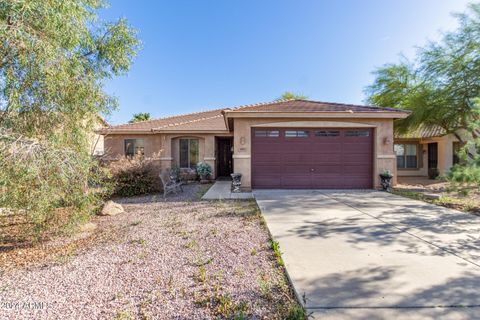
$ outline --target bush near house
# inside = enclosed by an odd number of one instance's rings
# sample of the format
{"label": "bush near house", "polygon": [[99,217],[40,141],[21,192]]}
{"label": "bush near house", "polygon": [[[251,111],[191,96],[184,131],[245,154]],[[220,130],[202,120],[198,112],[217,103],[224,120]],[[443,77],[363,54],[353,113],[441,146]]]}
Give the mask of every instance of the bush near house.
{"label": "bush near house", "polygon": [[108,164],[107,166],[110,171],[112,185],[113,183],[114,194],[118,196],[133,196],[159,192],[163,190],[161,181],[159,175],[161,169],[159,164],[154,160],[143,159],[142,157],[135,157],[133,158],[123,158]]}
{"label": "bush near house", "polygon": [[0,129],[0,195],[0,244],[13,244],[26,241],[30,242],[85,221],[101,204],[104,198],[109,195],[109,190],[104,183],[103,170],[91,170],[98,165],[87,152],[81,153],[51,142],[40,141],[23,137],[10,131]]}

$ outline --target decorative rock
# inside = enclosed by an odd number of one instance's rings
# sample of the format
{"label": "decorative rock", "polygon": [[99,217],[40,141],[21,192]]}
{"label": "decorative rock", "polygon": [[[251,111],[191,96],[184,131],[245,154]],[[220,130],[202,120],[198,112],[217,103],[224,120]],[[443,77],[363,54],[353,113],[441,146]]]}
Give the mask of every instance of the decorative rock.
{"label": "decorative rock", "polygon": [[423,194],[426,199],[434,200],[438,200],[443,196],[440,194],[429,193],[425,193]]}
{"label": "decorative rock", "polygon": [[98,215],[105,216],[113,216],[124,212],[122,205],[121,205],[110,200],[106,202],[100,214]]}

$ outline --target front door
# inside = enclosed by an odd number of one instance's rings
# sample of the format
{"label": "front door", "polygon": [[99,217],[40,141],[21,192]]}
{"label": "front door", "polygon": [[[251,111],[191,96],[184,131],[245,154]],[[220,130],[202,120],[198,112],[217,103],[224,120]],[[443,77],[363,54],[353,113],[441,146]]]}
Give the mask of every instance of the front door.
{"label": "front door", "polygon": [[232,154],[233,142],[233,138],[229,137],[221,138],[217,136],[217,144],[216,142],[217,148],[216,158],[217,164],[217,177],[223,177],[230,176],[231,173],[233,173],[233,163]]}
{"label": "front door", "polygon": [[436,169],[438,166],[438,143],[428,143],[428,169]]}

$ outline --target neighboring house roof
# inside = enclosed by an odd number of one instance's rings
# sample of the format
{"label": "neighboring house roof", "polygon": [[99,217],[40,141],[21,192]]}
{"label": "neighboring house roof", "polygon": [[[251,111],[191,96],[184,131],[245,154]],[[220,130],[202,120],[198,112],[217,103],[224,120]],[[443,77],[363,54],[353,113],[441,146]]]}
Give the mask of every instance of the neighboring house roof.
{"label": "neighboring house roof", "polygon": [[189,131],[206,131],[210,132],[219,131],[228,131],[225,120],[225,113],[235,113],[237,114],[245,112],[274,113],[326,113],[347,112],[356,113],[363,112],[372,113],[372,112],[387,113],[405,113],[404,110],[366,106],[347,104],[332,103],[303,100],[281,100],[271,102],[240,106],[232,108],[218,109],[207,111],[187,114],[120,125],[112,126],[99,130],[101,134],[114,133],[143,133],[164,132]]}
{"label": "neighboring house roof", "polygon": [[447,132],[442,128],[438,126],[434,125],[424,125],[422,124],[415,130],[410,131],[406,133],[401,134],[395,133],[395,138],[398,139],[424,139],[444,136]]}

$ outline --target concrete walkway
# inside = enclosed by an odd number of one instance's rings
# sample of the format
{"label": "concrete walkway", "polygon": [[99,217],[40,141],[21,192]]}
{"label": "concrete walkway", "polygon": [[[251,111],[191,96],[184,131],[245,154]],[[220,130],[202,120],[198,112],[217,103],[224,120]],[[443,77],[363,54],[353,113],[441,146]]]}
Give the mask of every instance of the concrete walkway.
{"label": "concrete walkway", "polygon": [[254,193],[273,238],[279,242],[289,276],[299,297],[305,296],[307,309],[320,319],[474,319],[480,317],[480,219],[471,215],[381,192],[367,191],[261,190]]}
{"label": "concrete walkway", "polygon": [[251,192],[231,193],[231,181],[219,181],[221,180],[215,182],[213,186],[208,190],[202,198],[202,200],[222,200],[243,199],[253,199],[253,195]]}

